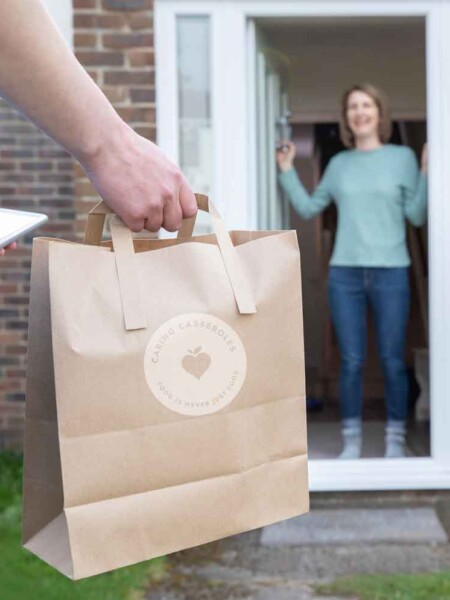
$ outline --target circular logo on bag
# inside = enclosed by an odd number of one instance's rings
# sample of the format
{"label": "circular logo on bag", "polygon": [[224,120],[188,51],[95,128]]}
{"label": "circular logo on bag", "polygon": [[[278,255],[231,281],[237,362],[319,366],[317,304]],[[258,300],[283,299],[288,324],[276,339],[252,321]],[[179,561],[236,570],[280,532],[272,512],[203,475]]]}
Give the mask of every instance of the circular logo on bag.
{"label": "circular logo on bag", "polygon": [[145,352],[144,365],[146,379],[152,393],[165,407],[182,414],[199,416],[216,412],[228,405],[238,394],[245,380],[247,364],[246,352],[242,342],[235,330],[222,320],[214,316],[201,313],[193,313],[178,316],[166,322],[152,335]]}

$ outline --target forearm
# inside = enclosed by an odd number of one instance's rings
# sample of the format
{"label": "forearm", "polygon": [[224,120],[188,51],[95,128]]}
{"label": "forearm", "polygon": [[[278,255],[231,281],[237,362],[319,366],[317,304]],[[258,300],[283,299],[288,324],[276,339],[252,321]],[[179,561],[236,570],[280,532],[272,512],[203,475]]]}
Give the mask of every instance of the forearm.
{"label": "forearm", "polygon": [[290,169],[279,174],[278,179],[280,186],[287,195],[290,201],[300,216],[304,219],[309,219],[319,214],[328,203],[327,199],[321,197],[320,190],[312,196],[309,195],[294,169]]}
{"label": "forearm", "polygon": [[416,189],[413,195],[405,202],[405,215],[412,224],[419,227],[425,224],[427,216],[427,198],[428,194],[427,185],[427,178],[424,173],[420,173]]}
{"label": "forearm", "polygon": [[110,143],[116,145],[127,128],[103,94],[79,63],[57,29],[40,0],[0,0],[0,93],[38,126],[68,150],[74,157],[83,162],[96,155],[102,145]]}
{"label": "forearm", "polygon": [[70,152],[81,164],[99,194],[108,205],[133,231],[147,230],[156,231],[162,226],[173,232],[179,229],[183,218],[190,218],[196,214],[197,206],[194,195],[183,175],[156,145],[140,136],[124,123],[104,95],[78,62],[58,31],[40,0],[0,0],[0,93],[24,113],[31,120]]}

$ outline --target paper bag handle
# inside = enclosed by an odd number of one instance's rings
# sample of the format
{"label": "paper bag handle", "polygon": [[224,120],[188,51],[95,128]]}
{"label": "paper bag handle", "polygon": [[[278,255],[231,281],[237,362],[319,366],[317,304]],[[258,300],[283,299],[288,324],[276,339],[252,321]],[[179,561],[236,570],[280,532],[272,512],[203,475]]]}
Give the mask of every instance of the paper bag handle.
{"label": "paper bag handle", "polygon": [[119,217],[114,215],[110,223],[110,227],[120,291],[125,327],[127,331],[147,328],[147,324],[138,272],[135,263],[135,256],[133,238],[130,230],[124,224]]}
{"label": "paper bag handle", "polygon": [[[131,232],[117,216],[111,222],[111,234],[115,256],[126,329],[131,330],[147,328],[146,320],[141,297],[138,274],[135,268],[133,238]],[[207,196],[196,194],[198,208],[209,213],[211,217],[213,229],[216,236],[218,245],[240,314],[252,314],[257,313],[250,287],[224,222],[215,207],[209,200]],[[88,215],[88,220],[85,235],[85,244],[100,245],[106,216],[112,213],[108,206],[102,201],[93,208]],[[195,218],[184,220],[181,231],[184,237],[189,230],[192,234]]]}
{"label": "paper bag handle", "polygon": [[[211,215],[212,220],[214,212],[221,221],[223,221],[215,207],[206,195],[199,194],[195,194],[198,209],[208,213]],[[185,238],[189,238],[193,236],[196,220],[196,216],[184,219],[180,228],[177,235],[177,239]]]}

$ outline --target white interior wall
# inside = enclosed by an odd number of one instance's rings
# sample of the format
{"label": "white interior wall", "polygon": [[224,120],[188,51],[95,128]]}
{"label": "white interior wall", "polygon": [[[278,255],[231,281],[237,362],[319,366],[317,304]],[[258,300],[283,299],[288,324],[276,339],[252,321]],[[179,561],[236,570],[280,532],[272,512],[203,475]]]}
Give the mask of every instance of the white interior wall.
{"label": "white interior wall", "polygon": [[394,118],[425,119],[426,110],[425,24],[422,18],[396,18],[365,17],[367,18],[275,19],[260,20],[260,24],[272,49],[282,53],[289,64],[289,85],[291,110],[296,121],[323,121],[336,120],[340,97],[343,90],[355,83],[370,82],[383,88],[389,96]]}

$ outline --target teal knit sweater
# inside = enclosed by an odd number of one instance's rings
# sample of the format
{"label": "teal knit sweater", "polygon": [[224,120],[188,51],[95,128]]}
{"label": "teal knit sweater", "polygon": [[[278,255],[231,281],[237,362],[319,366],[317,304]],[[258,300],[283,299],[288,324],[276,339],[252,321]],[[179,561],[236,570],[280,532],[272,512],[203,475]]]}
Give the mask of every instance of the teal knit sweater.
{"label": "teal knit sweater", "polygon": [[410,264],[406,241],[406,218],[416,227],[425,224],[427,209],[427,185],[426,176],[420,172],[413,151],[407,147],[388,144],[372,151],[346,150],[335,155],[329,163],[318,186],[312,195],[308,194],[293,168],[279,174],[279,183],[302,218],[309,219],[318,214],[334,200],[338,211],[338,225],[331,265],[341,266],[390,267],[404,267]]}

